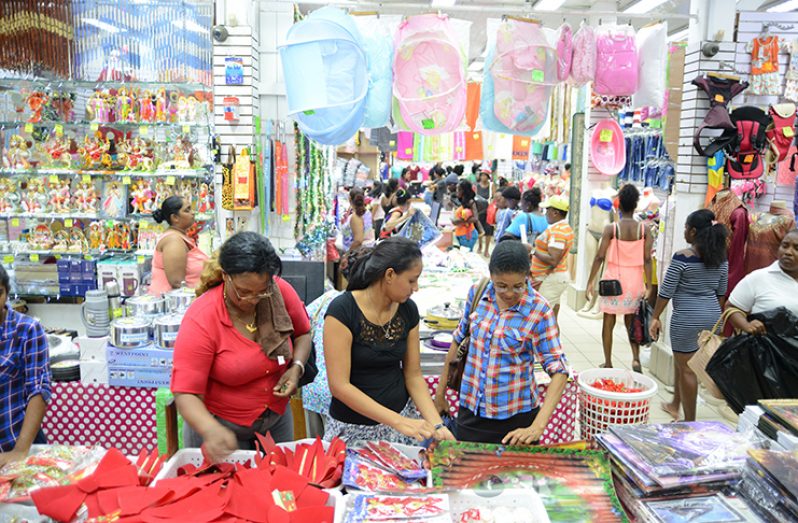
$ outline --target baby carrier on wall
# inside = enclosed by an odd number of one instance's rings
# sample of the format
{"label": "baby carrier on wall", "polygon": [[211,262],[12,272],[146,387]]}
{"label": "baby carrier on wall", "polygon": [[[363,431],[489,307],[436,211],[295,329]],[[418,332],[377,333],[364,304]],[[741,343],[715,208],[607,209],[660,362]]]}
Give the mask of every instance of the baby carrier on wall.
{"label": "baby carrier on wall", "polygon": [[[710,75],[695,78],[691,83],[705,92],[709,99],[711,107],[695,134],[693,140],[693,145],[698,154],[707,157],[712,157],[719,151],[733,145],[737,139],[737,128],[731,121],[728,110],[728,103],[749,86],[748,82],[741,82],[736,79]],[[701,135],[705,129],[723,130],[722,134],[714,138],[705,147],[701,143]]]}
{"label": "baby carrier on wall", "polygon": [[764,154],[768,144],[766,134],[766,129],[772,122],[772,118],[759,108],[750,106],[736,108],[729,116],[737,131],[737,138],[731,151],[727,156],[727,171],[732,179],[753,179],[761,177],[764,172]]}
{"label": "baby carrier on wall", "polygon": [[795,124],[796,106],[794,103],[782,103],[774,105],[769,108],[769,113],[772,119],[772,123],[766,131],[767,138],[774,153],[778,154],[777,161],[783,161],[786,157],[795,135],[794,124]]}

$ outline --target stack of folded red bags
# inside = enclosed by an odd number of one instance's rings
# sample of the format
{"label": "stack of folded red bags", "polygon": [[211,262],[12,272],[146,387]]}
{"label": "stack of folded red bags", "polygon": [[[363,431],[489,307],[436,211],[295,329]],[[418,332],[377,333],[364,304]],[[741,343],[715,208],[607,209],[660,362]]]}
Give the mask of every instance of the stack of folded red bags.
{"label": "stack of folded red bags", "polygon": [[164,461],[156,456],[141,457],[136,465],[115,449],[109,450],[92,474],[73,484],[36,490],[31,495],[39,512],[60,522],[71,522],[85,503],[89,521],[115,521],[119,523],[215,522],[298,523],[333,523],[335,507],[327,506],[329,494],[319,488],[334,485],[340,480],[346,446],[340,440],[333,442],[326,452],[319,440],[310,445],[298,445],[294,451],[282,450],[268,437],[260,441],[264,455],[256,454],[254,465],[225,463],[213,465],[206,462],[199,467],[188,465],[179,469],[177,477],[159,480],[154,486],[149,486]]}

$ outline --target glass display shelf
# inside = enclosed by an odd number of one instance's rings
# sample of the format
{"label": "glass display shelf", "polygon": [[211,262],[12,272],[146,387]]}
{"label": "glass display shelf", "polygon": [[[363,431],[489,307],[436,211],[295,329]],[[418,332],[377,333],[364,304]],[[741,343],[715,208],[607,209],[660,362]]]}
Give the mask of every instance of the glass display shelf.
{"label": "glass display shelf", "polygon": [[15,257],[28,257],[32,256],[37,257],[80,257],[87,260],[92,260],[105,257],[121,256],[136,257],[153,257],[154,250],[124,250],[118,249],[92,250],[84,252],[57,251],[51,250],[33,250],[27,249],[21,245],[13,249],[9,248],[0,249],[0,257],[4,263],[10,263],[15,261]]}
{"label": "glass display shelf", "polygon": [[188,169],[156,169],[153,171],[146,171],[124,170],[117,171],[109,170],[85,170],[78,168],[64,168],[49,167],[38,169],[0,169],[0,176],[69,176],[80,177],[84,176],[99,177],[119,177],[144,178],[167,177],[172,176],[176,178],[205,178],[213,175],[212,169],[208,168]]}
{"label": "glass display shelf", "polygon": [[95,213],[94,214],[82,213],[0,213],[0,219],[28,218],[47,219],[73,219],[82,220],[86,219],[90,220],[107,219]]}
{"label": "glass display shelf", "polygon": [[212,92],[212,86],[194,82],[178,82],[164,81],[160,82],[134,81],[91,81],[79,80],[28,78],[0,78],[0,89],[18,89],[22,88],[35,89],[67,90],[72,89],[118,89],[123,87],[129,89],[157,89],[162,87],[168,89],[178,89],[186,91],[195,91]]}
{"label": "glass display shelf", "polygon": [[66,122],[52,121],[31,122],[23,121],[0,121],[0,128],[11,129],[22,128],[27,133],[32,133],[38,128],[54,129],[58,133],[59,127],[62,132],[66,130],[85,130],[98,131],[104,128],[122,130],[138,130],[140,135],[145,136],[160,129],[167,130],[178,130],[184,134],[188,134],[193,130],[201,131],[206,130],[210,131],[212,126],[210,121],[202,123],[192,122],[129,122],[125,121],[106,123],[87,121]]}

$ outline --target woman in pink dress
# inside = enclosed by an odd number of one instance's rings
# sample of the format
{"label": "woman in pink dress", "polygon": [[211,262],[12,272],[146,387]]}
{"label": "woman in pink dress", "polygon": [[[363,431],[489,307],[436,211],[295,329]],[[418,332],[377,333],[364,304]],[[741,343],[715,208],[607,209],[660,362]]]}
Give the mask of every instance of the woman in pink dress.
{"label": "woman in pink dress", "polygon": [[152,268],[152,280],[149,290],[149,294],[160,295],[180,287],[184,284],[193,289],[199,282],[204,263],[209,258],[186,233],[194,223],[194,213],[189,202],[178,196],[169,196],[163,203],[160,209],[156,209],[153,213],[153,217],[157,223],[165,222],[170,226],[158,239],[153,257]]}
{"label": "woman in pink dress", "polygon": [[[600,308],[603,314],[602,338],[605,361],[600,367],[612,367],[612,354],[613,332],[616,322],[616,315],[623,314],[628,329],[642,299],[652,291],[650,285],[644,282],[651,282],[651,255],[653,239],[649,229],[635,219],[634,215],[640,196],[638,189],[634,185],[628,184],[619,189],[619,220],[605,227],[599,248],[591,270],[586,293],[588,301],[592,299],[598,274],[602,264],[606,261],[602,280],[619,280],[621,285],[621,296],[601,296],[600,301]],[[637,372],[643,371],[639,360],[639,345],[630,341],[633,356],[632,369]]]}

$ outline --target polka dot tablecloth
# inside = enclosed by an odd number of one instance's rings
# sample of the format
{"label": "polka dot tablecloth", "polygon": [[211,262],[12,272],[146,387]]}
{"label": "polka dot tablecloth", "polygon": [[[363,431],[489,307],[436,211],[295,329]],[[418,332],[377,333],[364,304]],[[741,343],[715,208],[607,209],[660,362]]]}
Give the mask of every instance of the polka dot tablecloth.
{"label": "polka dot tablecloth", "polygon": [[157,448],[155,389],[146,388],[116,387],[105,385],[89,385],[78,382],[53,383],[51,398],[43,424],[43,429],[50,444],[84,445],[99,445],[106,448],[115,447],[127,455],[137,456],[141,449],[151,450]]}
{"label": "polka dot tablecloth", "polygon": [[[548,425],[544,431],[539,443],[548,445],[573,441],[577,438],[578,386],[575,380],[568,382],[559,403],[552,414]],[[447,388],[446,397],[449,407],[450,414],[455,418],[459,405],[459,392]],[[435,397],[439,376],[424,376],[431,393]],[[544,400],[549,384],[539,383],[537,387],[540,397]]]}

